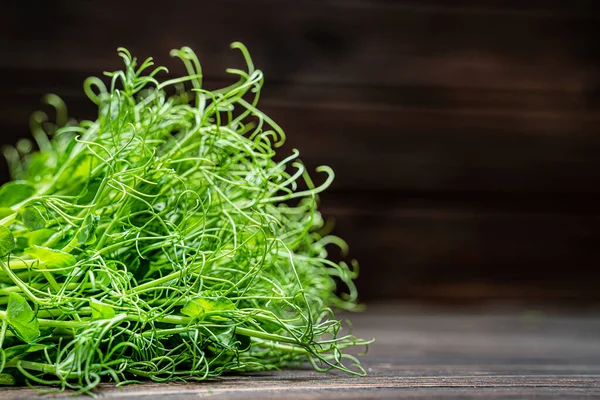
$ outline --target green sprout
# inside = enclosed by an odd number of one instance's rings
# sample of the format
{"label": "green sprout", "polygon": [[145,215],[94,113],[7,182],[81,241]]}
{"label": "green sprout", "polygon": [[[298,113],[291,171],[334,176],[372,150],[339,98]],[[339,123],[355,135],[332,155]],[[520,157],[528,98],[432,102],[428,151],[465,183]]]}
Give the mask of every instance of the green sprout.
{"label": "green sprout", "polygon": [[164,67],[155,68],[150,57],[139,65],[126,49],[118,49],[126,67],[121,71],[106,73],[111,85],[96,77],[86,79],[83,90],[98,109],[97,120],[70,121],[63,100],[51,94],[44,100],[56,109],[56,124],[40,111],[31,117],[31,130],[39,151],[26,141],[4,150],[14,180],[0,187],[0,384],[38,384],[90,394],[101,381],[124,384],[147,378],[156,382],[211,378],[225,373],[270,370],[310,363],[318,371],[337,369],[352,374],[365,374],[357,359],[344,349],[371,343],[342,332],[342,322],[335,319],[332,309],[356,309],[357,264],[328,260],[328,245],[338,245],[344,254],[347,246],[340,238],[329,235],[318,208],[318,195],[332,183],[333,171],[324,165],[316,170],[326,175],[323,184],[315,185],[295,151],[279,160],[274,151],[286,141],[283,130],[257,107],[264,79],[243,44],[233,43],[245,59],[247,70],[229,69],[238,81],[225,88],[209,91],[202,87],[202,70],[196,55],[187,46],[170,54],[183,62],[188,75],[159,82],[157,75],[168,72]]}

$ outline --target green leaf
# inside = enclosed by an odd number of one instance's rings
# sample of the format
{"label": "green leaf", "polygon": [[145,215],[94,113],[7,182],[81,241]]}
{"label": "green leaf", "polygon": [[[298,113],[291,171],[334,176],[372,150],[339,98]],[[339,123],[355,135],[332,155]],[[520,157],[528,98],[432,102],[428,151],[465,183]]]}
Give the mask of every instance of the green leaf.
{"label": "green leaf", "polygon": [[96,178],[88,182],[86,186],[83,190],[84,191],[77,194],[80,196],[78,199],[78,204],[89,204],[95,197],[98,191],[98,190],[102,183],[102,179]]}
{"label": "green leaf", "polygon": [[26,228],[30,231],[34,231],[42,229],[46,227],[46,222],[39,209],[33,206],[29,206],[24,209],[21,213],[21,217],[24,224]]}
{"label": "green leaf", "polygon": [[36,245],[32,247],[27,249],[25,253],[38,260],[46,267],[60,269],[74,266],[76,263],[76,259],[70,254],[62,251]]}
{"label": "green leaf", "polygon": [[26,157],[25,166],[26,164],[25,173],[25,178],[30,181],[35,182],[42,182],[51,177],[54,172],[55,168],[52,167],[49,161],[50,157],[50,154],[46,152],[37,152],[31,154]]}
{"label": "green leaf", "polygon": [[27,233],[23,236],[27,237],[30,248],[38,244],[38,246],[43,244],[51,237],[57,232],[53,229],[42,229]]}
{"label": "green leaf", "polygon": [[15,385],[16,382],[13,376],[9,374],[4,373],[0,373],[0,385]]}
{"label": "green leaf", "polygon": [[24,181],[15,181],[4,184],[0,189],[0,207],[10,207],[23,201],[31,197],[35,193],[35,189],[28,183]]}
{"label": "green leaf", "polygon": [[29,242],[29,240],[24,236],[20,236],[15,239],[15,248],[13,251],[21,252],[25,249],[29,247],[30,247]]}
{"label": "green leaf", "polygon": [[207,313],[221,311],[234,310],[235,306],[231,300],[222,296],[218,296],[216,297],[199,297],[191,300],[181,309],[181,313],[192,318],[202,318]]}
{"label": "green leaf", "polygon": [[232,349],[235,347],[236,340],[234,333],[235,330],[234,327],[228,327],[223,329],[219,329],[214,332],[214,338],[216,339],[216,343],[225,348]]}
{"label": "green leaf", "polygon": [[40,335],[39,324],[34,312],[25,298],[18,294],[14,293],[10,293],[9,296],[6,314],[7,314],[7,321],[10,327],[17,336],[26,342],[30,342],[37,338]]}
{"label": "green leaf", "polygon": [[92,298],[90,301],[90,306],[92,310],[92,319],[110,319],[115,317],[116,313],[112,307]]}
{"label": "green leaf", "polygon": [[0,226],[0,257],[3,257],[10,253],[15,247],[15,242],[14,237],[11,231],[7,228],[1,225]]}
{"label": "green leaf", "polygon": [[79,244],[85,244],[89,245],[95,243],[96,237],[94,233],[96,228],[97,222],[99,218],[96,216],[90,214],[84,219],[83,226],[79,233],[77,237]]}
{"label": "green leaf", "polygon": [[105,288],[110,287],[112,282],[113,282],[113,278],[114,274],[118,269],[115,263],[110,262],[106,264],[106,268],[94,271],[95,279],[95,288]]}
{"label": "green leaf", "polygon": [[90,154],[83,154],[69,162],[69,167],[65,169],[61,175],[57,179],[55,184],[57,189],[64,189],[73,192],[73,194],[78,193],[80,189],[78,183],[88,181],[93,167],[99,163],[96,157]]}
{"label": "green leaf", "polygon": [[43,350],[50,346],[39,344],[24,344],[10,347],[4,350],[6,362],[9,362],[13,360],[21,358],[29,353],[33,353],[34,352]]}
{"label": "green leaf", "polygon": [[0,207],[0,219],[2,219],[10,215],[14,214],[14,211],[9,207]]}

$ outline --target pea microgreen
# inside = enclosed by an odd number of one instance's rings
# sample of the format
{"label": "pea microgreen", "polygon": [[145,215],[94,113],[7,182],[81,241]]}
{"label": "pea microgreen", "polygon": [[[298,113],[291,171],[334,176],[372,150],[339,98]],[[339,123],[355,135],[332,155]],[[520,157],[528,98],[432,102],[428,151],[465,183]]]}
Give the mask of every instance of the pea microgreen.
{"label": "pea microgreen", "polygon": [[27,140],[4,150],[14,180],[0,189],[0,385],[24,382],[48,385],[90,394],[100,381],[122,384],[141,379],[164,381],[210,378],[229,371],[259,371],[309,363],[319,371],[337,369],[352,374],[365,374],[356,358],[344,352],[349,347],[371,343],[342,332],[341,321],[335,319],[332,309],[356,309],[356,263],[335,262],[328,259],[329,245],[347,249],[342,239],[330,235],[318,208],[318,194],[330,185],[334,172],[328,167],[317,168],[324,183],[316,185],[295,152],[281,159],[275,152],[285,141],[284,131],[257,107],[263,83],[263,73],[256,69],[244,45],[233,43],[245,59],[246,70],[228,69],[237,81],[222,89],[208,90],[203,87],[203,73],[197,56],[187,46],[170,53],[184,64],[187,75],[159,81],[167,72],[165,67],[154,67],[151,57],[140,63],[124,48],[118,50],[126,68],[84,81],[84,92],[98,108],[97,119],[76,122],[67,118],[66,105],[54,94],[44,98],[57,111],[56,124],[40,111],[30,119],[37,150]]}

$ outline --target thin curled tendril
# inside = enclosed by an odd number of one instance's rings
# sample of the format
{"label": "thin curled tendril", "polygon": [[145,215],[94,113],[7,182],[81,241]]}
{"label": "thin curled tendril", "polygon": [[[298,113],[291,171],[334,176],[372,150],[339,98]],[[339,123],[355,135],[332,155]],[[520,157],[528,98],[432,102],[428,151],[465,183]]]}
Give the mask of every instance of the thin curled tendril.
{"label": "thin curled tendril", "polygon": [[[32,133],[40,151],[32,152],[29,146],[3,149],[23,196],[3,206],[0,222],[15,237],[15,249],[0,260],[0,305],[8,305],[18,293],[34,311],[40,333],[27,344],[4,310],[0,312],[0,371],[30,383],[91,394],[102,380],[120,385],[148,379],[160,382],[188,379],[203,380],[230,371],[259,371],[308,363],[319,371],[338,370],[360,375],[366,372],[346,349],[371,343],[343,332],[341,321],[335,319],[332,308],[356,309],[358,295],[353,281],[359,272],[356,262],[332,261],[327,256],[334,245],[344,257],[349,247],[342,239],[328,234],[330,228],[318,210],[318,194],[329,188],[335,172],[325,165],[317,168],[319,182],[314,182],[295,149],[290,156],[278,157],[274,149],[285,143],[285,132],[257,107],[264,79],[244,46],[237,42],[230,46],[240,51],[247,68],[226,70],[238,81],[216,91],[203,88],[203,72],[199,59],[188,46],[171,52],[186,68],[187,76],[158,80],[168,70],[147,58],[140,65],[124,47],[117,50],[126,68],[104,74],[109,84],[94,76],[84,81],[84,93],[98,107],[98,118],[77,123],[68,119],[64,103],[54,94],[44,100],[56,109],[56,123],[50,126],[44,113],[35,113],[31,120]],[[26,208],[37,220],[24,219]]]}

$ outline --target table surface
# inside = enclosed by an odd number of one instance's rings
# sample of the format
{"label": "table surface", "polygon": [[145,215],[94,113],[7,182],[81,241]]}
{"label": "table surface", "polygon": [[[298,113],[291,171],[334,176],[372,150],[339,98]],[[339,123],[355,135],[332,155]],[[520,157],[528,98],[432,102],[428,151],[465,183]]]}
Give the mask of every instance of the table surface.
{"label": "table surface", "polygon": [[[309,399],[322,398],[360,399],[367,398],[524,398],[549,399],[567,397],[600,398],[600,312],[566,311],[543,312],[532,309],[500,309],[496,308],[442,309],[376,305],[361,314],[350,314],[357,336],[375,337],[377,341],[361,359],[369,375],[365,377],[354,377],[336,373],[321,374],[310,370],[297,370],[224,377],[204,382],[167,384],[147,383],[117,388],[108,384],[102,386],[98,392],[99,398],[134,399],[195,399],[206,396],[228,399],[271,398]],[[30,388],[1,388],[0,399],[21,399],[39,396]],[[74,399],[67,392],[49,397]]]}

